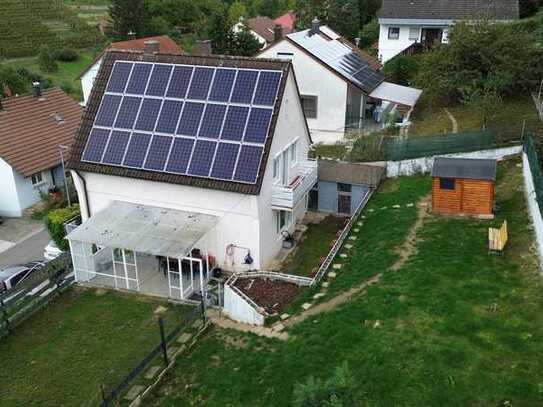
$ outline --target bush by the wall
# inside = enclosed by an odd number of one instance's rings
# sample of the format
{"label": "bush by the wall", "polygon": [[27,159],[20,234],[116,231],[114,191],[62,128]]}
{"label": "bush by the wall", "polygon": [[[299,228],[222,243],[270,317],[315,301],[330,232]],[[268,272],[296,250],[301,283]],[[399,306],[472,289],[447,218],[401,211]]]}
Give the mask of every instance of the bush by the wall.
{"label": "bush by the wall", "polygon": [[52,238],[57,246],[62,250],[68,250],[69,244],[64,238],[66,234],[64,224],[66,222],[80,214],[79,205],[75,204],[69,207],[53,210],[49,212],[46,218],[46,225]]}
{"label": "bush by the wall", "polygon": [[71,62],[75,61],[79,59],[79,55],[75,50],[67,48],[62,49],[54,51],[53,54],[53,58],[58,61],[65,62]]}

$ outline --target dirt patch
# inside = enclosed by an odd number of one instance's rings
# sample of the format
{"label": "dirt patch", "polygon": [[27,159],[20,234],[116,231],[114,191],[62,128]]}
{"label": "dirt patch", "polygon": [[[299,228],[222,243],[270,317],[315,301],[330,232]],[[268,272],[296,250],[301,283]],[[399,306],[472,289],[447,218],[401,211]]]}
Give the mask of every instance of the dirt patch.
{"label": "dirt patch", "polygon": [[236,281],[235,286],[250,298],[257,304],[265,309],[270,314],[280,313],[291,300],[298,295],[301,289],[295,284],[283,281],[264,278],[243,278]]}
{"label": "dirt patch", "polygon": [[410,229],[406,239],[402,246],[396,251],[400,258],[392,265],[391,270],[396,271],[402,268],[407,261],[415,252],[418,240],[417,234],[418,230],[422,227],[425,219],[428,215],[429,211],[429,207],[431,200],[431,195],[427,195],[420,200],[417,204],[417,219],[415,223]]}

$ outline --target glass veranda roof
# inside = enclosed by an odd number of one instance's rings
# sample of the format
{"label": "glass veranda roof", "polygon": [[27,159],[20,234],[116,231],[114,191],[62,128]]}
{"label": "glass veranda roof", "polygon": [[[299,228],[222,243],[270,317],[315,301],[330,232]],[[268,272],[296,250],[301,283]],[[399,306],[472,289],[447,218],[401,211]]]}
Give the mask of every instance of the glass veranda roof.
{"label": "glass veranda roof", "polygon": [[109,206],[94,215],[81,225],[72,231],[66,238],[72,241],[79,241],[108,247],[129,249],[138,252],[171,257],[181,257],[189,254],[191,249],[217,224],[219,218],[211,215],[117,201],[113,201]]}

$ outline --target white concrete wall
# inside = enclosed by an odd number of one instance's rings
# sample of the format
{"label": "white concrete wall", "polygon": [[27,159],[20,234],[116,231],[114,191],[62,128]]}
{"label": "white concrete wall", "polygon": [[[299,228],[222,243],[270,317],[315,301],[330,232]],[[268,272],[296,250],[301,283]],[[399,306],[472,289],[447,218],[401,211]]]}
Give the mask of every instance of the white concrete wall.
{"label": "white concrete wall", "polygon": [[13,168],[0,158],[0,216],[11,217],[18,217],[22,215],[22,210],[18,198]]}
{"label": "white concrete wall", "polygon": [[[298,140],[297,147],[297,162],[307,160],[310,142],[306,127],[303,121],[303,114],[302,109],[295,85],[294,78],[292,75],[288,78],[278,119],[261,190],[258,200],[260,225],[260,245],[262,268],[266,269],[274,259],[282,246],[282,236],[276,232],[276,220],[277,212],[271,210],[273,179],[273,158],[282,152],[296,139]],[[296,222],[304,216],[306,211],[306,200],[302,199],[304,205],[299,205],[293,213],[292,223],[289,230],[292,234]],[[291,181],[296,177],[297,173],[293,169],[289,175]]]}
{"label": "white concrete wall", "polygon": [[528,210],[532,220],[536,237],[536,242],[539,258],[540,269],[543,273],[543,266],[542,262],[543,256],[543,219],[541,214],[541,210],[537,202],[534,183],[527,155],[524,152],[522,155],[523,169],[525,192],[528,205]]}
{"label": "white concrete wall", "polygon": [[223,312],[230,318],[236,321],[253,325],[262,326],[264,325],[265,319],[264,315],[259,313],[243,298],[227,285],[224,285],[224,305]]}
{"label": "white concrete wall", "polygon": [[302,50],[285,39],[266,49],[256,57],[263,58],[277,58],[279,53],[290,53],[294,54],[292,61],[299,89],[301,95],[318,96],[317,118],[313,119],[309,118],[307,120],[310,129],[313,142],[331,144],[344,139],[344,133],[347,97],[347,82]]}
{"label": "white concrete wall", "polygon": [[519,154],[522,150],[522,146],[515,146],[509,147],[463,153],[446,154],[399,161],[390,161],[386,162],[387,172],[387,177],[393,177],[411,175],[419,173],[426,173],[431,172],[433,166],[434,158],[438,156],[449,157],[475,158],[482,159],[502,159],[508,156]]}
{"label": "white concrete wall", "polygon": [[102,62],[102,57],[81,77],[81,83],[83,95],[83,101],[84,105],[86,105],[91,93],[92,88]]}

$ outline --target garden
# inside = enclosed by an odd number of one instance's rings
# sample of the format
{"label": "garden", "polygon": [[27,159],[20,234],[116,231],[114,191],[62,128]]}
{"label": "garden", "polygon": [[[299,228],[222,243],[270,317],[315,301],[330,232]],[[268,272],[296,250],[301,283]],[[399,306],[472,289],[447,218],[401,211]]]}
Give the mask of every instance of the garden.
{"label": "garden", "polygon": [[[426,211],[430,177],[420,176],[387,180],[373,197],[358,221],[359,230],[342,250],[335,278],[328,277],[326,293],[312,307],[320,312],[303,311],[298,302],[291,304],[290,313],[307,316],[293,321],[286,329],[288,340],[271,339],[235,331],[216,329],[199,341],[193,352],[181,360],[148,402],[152,405],[201,405],[212,406],[239,405],[302,406],[310,400],[331,400],[325,389],[331,388],[351,405],[500,405],[531,406],[543,403],[543,362],[534,356],[543,351],[542,285],[533,246],[533,233],[526,210],[520,159],[512,159],[499,164],[496,199],[501,209],[494,220],[437,216]],[[509,241],[503,256],[489,255],[487,247],[488,227],[498,227],[505,218],[510,223]]]}

